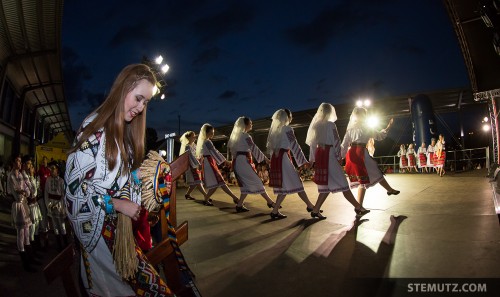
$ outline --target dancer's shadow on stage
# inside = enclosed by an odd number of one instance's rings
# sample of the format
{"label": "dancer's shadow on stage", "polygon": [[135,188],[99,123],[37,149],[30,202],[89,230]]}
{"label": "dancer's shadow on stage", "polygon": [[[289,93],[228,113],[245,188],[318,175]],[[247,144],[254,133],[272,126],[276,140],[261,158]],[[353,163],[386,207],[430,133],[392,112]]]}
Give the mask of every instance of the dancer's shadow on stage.
{"label": "dancer's shadow on stage", "polygon": [[[337,295],[344,296],[378,296],[383,297],[392,296],[393,286],[387,275],[389,270],[399,226],[407,217],[405,216],[390,216],[390,225],[380,243],[376,251],[373,250],[358,240],[358,228],[365,220],[355,220],[353,226],[339,242],[333,250],[332,255],[343,254],[346,256],[350,253],[350,260],[344,274],[342,282],[339,283],[339,290]],[[348,249],[343,251],[345,244]]]}

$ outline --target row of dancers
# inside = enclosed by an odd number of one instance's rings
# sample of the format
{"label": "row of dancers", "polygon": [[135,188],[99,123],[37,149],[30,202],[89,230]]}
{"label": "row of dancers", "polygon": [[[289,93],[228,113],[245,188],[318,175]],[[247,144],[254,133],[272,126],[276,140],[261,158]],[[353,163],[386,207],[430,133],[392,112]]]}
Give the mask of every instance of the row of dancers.
{"label": "row of dancers", "polygon": [[427,148],[425,142],[423,142],[416,152],[413,143],[410,143],[406,149],[405,144],[401,144],[400,149],[397,154],[400,159],[399,164],[400,172],[419,172],[418,168],[423,172],[429,172],[429,170],[435,170],[438,175],[442,176],[446,173],[444,167],[446,159],[445,143],[444,136],[440,133],[438,140],[434,138],[431,139],[431,143]]}
{"label": "row of dancers", "polygon": [[[215,148],[211,140],[214,135],[214,127],[207,123],[202,126],[196,142],[196,132],[186,131],[181,137],[181,145],[180,154],[189,152],[190,167],[186,172],[186,180],[189,186],[184,198],[194,200],[191,194],[197,188],[204,196],[203,205],[213,206],[212,195],[219,187],[232,198],[237,212],[249,211],[244,202],[248,194],[260,194],[266,201],[268,207],[272,210],[270,214],[272,219],[284,219],[286,215],[280,212],[281,205],[287,195],[296,193],[306,205],[306,210],[314,218],[325,219],[320,208],[330,193],[342,192],[347,201],[352,205],[358,217],[370,212],[362,206],[366,189],[378,183],[386,189],[388,195],[396,195],[400,193],[389,185],[374,159],[370,157],[366,145],[369,139],[380,140],[384,139],[393,122],[391,118],[387,127],[379,131],[370,128],[365,125],[367,110],[361,107],[354,108],[343,141],[341,141],[335,122],[337,118],[335,109],[330,103],[321,103],[307,131],[306,143],[311,148],[308,160],[298,143],[291,126],[292,114],[288,109],[279,109],[273,115],[266,146],[270,159],[256,146],[248,132],[252,130],[252,122],[250,118],[242,116],[236,120],[228,142],[228,148],[232,156],[231,163]],[[314,181],[319,189],[316,204],[312,204],[304,189],[302,181],[292,161],[292,156],[299,168],[309,168],[314,165]],[[224,181],[218,166],[222,164],[233,167],[241,193],[239,198],[232,192]],[[271,199],[255,169],[254,158],[257,163],[265,162],[270,164],[269,185],[277,196],[275,202]],[[357,200],[351,191],[354,187],[358,189]],[[344,157],[346,161],[345,169],[340,165]]]}

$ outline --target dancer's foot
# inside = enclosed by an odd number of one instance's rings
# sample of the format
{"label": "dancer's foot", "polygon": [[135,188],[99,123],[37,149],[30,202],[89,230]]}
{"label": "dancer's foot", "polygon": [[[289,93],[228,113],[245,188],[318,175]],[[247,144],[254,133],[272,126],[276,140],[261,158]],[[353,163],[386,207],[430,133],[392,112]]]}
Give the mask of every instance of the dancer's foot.
{"label": "dancer's foot", "polygon": [[214,205],[210,200],[212,199],[210,199],[206,201],[203,201],[203,205],[208,206],[213,206]]}
{"label": "dancer's foot", "polygon": [[[312,212],[313,210],[313,208],[307,207],[306,208],[307,213],[308,212]],[[318,211],[321,213],[323,213],[323,210]]]}
{"label": "dancer's foot", "polygon": [[236,212],[238,213],[243,212],[247,212],[250,210],[247,208],[243,205],[244,206],[236,206],[235,209],[236,207]]}
{"label": "dancer's foot", "polygon": [[[270,203],[267,203],[268,208],[275,208],[273,207],[277,204],[274,202]],[[281,209],[282,207],[283,206],[278,207]]]}
{"label": "dancer's foot", "polygon": [[319,220],[323,220],[327,218],[328,217],[323,216],[321,213],[317,213],[311,212],[310,214],[312,218],[318,218]]}
{"label": "dancer's foot", "polygon": [[356,215],[357,217],[361,217],[365,215],[371,211],[363,208],[361,209],[355,209]]}
{"label": "dancer's foot", "polygon": [[283,219],[287,217],[287,216],[279,212],[275,214],[275,213],[272,212],[270,213],[271,219]]}
{"label": "dancer's foot", "polygon": [[387,195],[398,195],[400,192],[401,191],[392,189],[391,191],[387,191]]}
{"label": "dancer's foot", "polygon": [[195,198],[188,194],[186,194],[185,197],[186,200],[195,200]]}

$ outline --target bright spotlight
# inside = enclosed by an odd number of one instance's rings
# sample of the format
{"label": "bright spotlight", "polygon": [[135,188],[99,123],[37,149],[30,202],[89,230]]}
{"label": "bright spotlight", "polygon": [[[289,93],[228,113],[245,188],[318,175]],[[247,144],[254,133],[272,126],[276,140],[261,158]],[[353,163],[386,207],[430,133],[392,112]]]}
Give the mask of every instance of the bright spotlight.
{"label": "bright spotlight", "polygon": [[363,102],[363,104],[365,107],[369,107],[371,104],[371,100],[367,99],[366,98]]}
{"label": "bright spotlight", "polygon": [[161,69],[162,73],[166,73],[169,69],[169,65],[167,64],[165,64],[165,65],[161,67]]}
{"label": "bright spotlight", "polygon": [[379,122],[379,121],[378,117],[374,116],[371,116],[367,118],[366,123],[369,127],[374,128],[378,126]]}
{"label": "bright spotlight", "polygon": [[362,100],[357,100],[356,105],[358,107],[362,107],[363,105],[363,104]]}
{"label": "bright spotlight", "polygon": [[488,117],[484,117],[483,121],[486,122],[488,122],[489,118],[488,120]]}
{"label": "bright spotlight", "polygon": [[160,65],[162,63],[163,59],[163,58],[160,54],[155,60],[156,64]]}
{"label": "bright spotlight", "polygon": [[490,125],[486,124],[485,123],[482,127],[482,130],[485,131],[489,131],[490,129]]}
{"label": "bright spotlight", "polygon": [[165,99],[165,94],[162,94],[160,98],[161,100]]}

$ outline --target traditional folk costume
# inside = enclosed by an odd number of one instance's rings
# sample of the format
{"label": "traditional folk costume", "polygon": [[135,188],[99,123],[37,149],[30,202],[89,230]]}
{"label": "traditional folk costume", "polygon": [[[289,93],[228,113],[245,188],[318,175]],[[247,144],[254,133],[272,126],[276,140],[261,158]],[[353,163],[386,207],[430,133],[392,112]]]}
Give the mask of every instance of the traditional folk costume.
{"label": "traditional folk costume", "polygon": [[[12,170],[8,176],[7,185],[7,192],[14,198],[14,202],[12,203],[11,212],[13,223],[17,231],[17,240],[18,250],[22,252],[24,251],[24,246],[29,244],[29,228],[32,224],[30,216],[30,212],[27,199],[30,195],[30,188],[29,181],[25,179],[23,174],[20,171]],[[19,192],[21,189],[23,192]]]}
{"label": "traditional folk costume", "polygon": [[406,155],[407,153],[406,148],[405,150],[404,146],[402,147],[401,147],[397,154],[398,158],[399,156],[400,158],[399,164],[400,170],[403,169],[408,168],[408,160]]}
{"label": "traditional folk costume", "polygon": [[408,162],[408,167],[415,167],[417,166],[416,161],[415,151],[414,148],[410,147],[409,147],[406,153],[406,155]]}
{"label": "traditional folk costume", "polygon": [[427,151],[425,147],[419,147],[417,154],[418,156],[418,168],[423,168],[427,167]]}
{"label": "traditional folk costume", "polygon": [[39,233],[40,223],[42,220],[42,216],[39,204],[37,200],[37,197],[39,185],[39,180],[37,177],[26,174],[26,172],[23,172],[24,177],[28,182],[30,189],[30,195],[27,200],[28,200],[28,204],[30,211],[30,217],[32,224],[30,227],[30,240],[33,241],[35,240],[35,236],[38,236]]}
{"label": "traditional folk costume", "polygon": [[318,118],[318,112],[314,117],[309,127],[306,139],[306,143],[310,146],[309,162],[315,163],[315,170],[313,180],[317,185],[319,193],[330,193],[343,192],[350,189],[348,182],[343,169],[340,164],[341,156],[341,146],[337,128],[335,122],[337,118],[334,110],[328,118]]}
{"label": "traditional folk costume", "polygon": [[200,154],[203,156],[202,171],[203,169],[203,181],[207,189],[211,189],[219,187],[225,185],[225,182],[219,169],[217,166],[225,162],[226,162],[226,158],[216,149],[210,139],[204,139]]}
{"label": "traditional folk costume", "polygon": [[65,235],[66,233],[65,220],[66,216],[66,212],[63,201],[65,191],[64,180],[58,176],[54,177],[50,175],[47,179],[45,187],[45,201],[47,208],[47,214],[49,218],[51,218],[54,231],[55,235]]}
{"label": "traditional folk costume", "polygon": [[380,131],[376,131],[365,126],[365,123],[358,122],[355,115],[355,112],[353,111],[348,127],[341,146],[341,155],[346,158],[345,170],[350,182],[350,187],[353,188],[360,186],[366,189],[378,183],[384,178],[383,174],[378,167],[378,165],[374,159],[370,157],[366,145],[368,141],[372,136],[376,141],[383,140],[387,135],[387,131],[384,129]]}
{"label": "traditional folk costume", "polygon": [[233,159],[232,163],[232,167],[242,194],[261,194],[266,192],[262,180],[257,174],[253,158],[253,156],[258,163],[265,161],[265,156],[261,150],[257,147],[248,133],[244,132],[245,127],[241,128],[235,126],[231,135],[230,140],[228,145],[232,154]]}
{"label": "traditional folk costume", "polygon": [[[83,284],[90,296],[174,296],[170,290],[153,267],[148,261],[140,248],[136,244],[135,249],[138,267],[134,277],[127,280],[122,279],[116,268],[113,257],[113,246],[117,235],[116,231],[118,218],[116,211],[106,215],[105,207],[108,196],[115,198],[128,199],[134,203],[141,204],[141,190],[139,185],[135,182],[130,173],[123,173],[120,164],[122,164],[120,154],[117,154],[116,166],[113,170],[109,169],[105,151],[105,132],[103,128],[96,132],[75,151],[68,156],[65,178],[67,185],[65,198],[68,216],[81,246],[81,272]],[[83,123],[83,127],[89,124],[94,117],[92,116]]]}
{"label": "traditional folk costume", "polygon": [[196,145],[197,144],[193,143],[191,144],[187,144],[186,143],[184,152],[188,152],[189,156],[189,160],[190,168],[185,172],[186,180],[188,186],[194,186],[202,183],[201,176],[201,171],[198,169],[201,164],[200,163],[196,157]]}
{"label": "traditional folk costume", "polygon": [[37,198],[41,213],[42,217],[40,224],[39,231],[42,232],[48,232],[49,228],[47,212],[47,208],[45,202],[45,186],[47,178],[49,177],[51,173],[49,168],[43,165],[40,165],[40,167],[37,173],[37,175],[39,179],[40,187],[40,191]]}
{"label": "traditional folk costume", "polygon": [[[435,156],[435,167],[438,168],[443,168],[445,164],[446,158],[445,143],[444,139],[441,143],[441,139],[436,142],[436,148],[435,146],[436,151]],[[438,153],[441,152],[440,154]]]}
{"label": "traditional folk costume", "polygon": [[430,144],[427,149],[427,167],[434,168],[435,166],[435,144],[434,146]]}
{"label": "traditional folk costume", "polygon": [[304,188],[301,179],[292,162],[292,154],[298,167],[303,165],[308,162],[295,136],[292,128],[288,126],[288,122],[282,122],[280,126],[275,129],[271,125],[271,127],[268,139],[268,149],[272,155],[270,169],[270,179],[269,186],[273,188],[274,193],[277,195],[285,195],[304,191]]}

